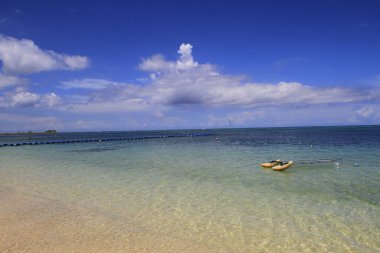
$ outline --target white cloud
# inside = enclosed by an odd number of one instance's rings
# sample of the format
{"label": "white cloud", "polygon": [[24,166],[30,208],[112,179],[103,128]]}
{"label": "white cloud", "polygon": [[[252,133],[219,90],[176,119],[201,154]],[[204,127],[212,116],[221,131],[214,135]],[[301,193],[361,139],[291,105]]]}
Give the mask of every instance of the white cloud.
{"label": "white cloud", "polygon": [[[66,66],[62,65],[63,66],[62,69],[76,70],[80,70],[85,68],[89,65],[89,61],[87,57],[81,56],[72,56],[62,55],[62,59]],[[61,58],[60,56],[59,58]]]}
{"label": "white cloud", "polygon": [[256,120],[261,117],[265,114],[263,111],[244,111],[246,112],[233,113],[228,115],[222,116],[209,115],[208,117],[208,121],[207,126],[210,127],[225,127],[238,126],[242,126],[250,122],[252,126]]}
{"label": "white cloud", "polygon": [[173,63],[166,61],[166,60],[163,55],[157,54],[149,58],[145,59],[139,64],[139,68],[142,70],[147,71],[159,72],[164,71],[168,71],[176,67],[173,64]]}
{"label": "white cloud", "polygon": [[325,88],[317,88],[309,86],[296,82],[281,82],[274,84],[268,84],[244,82],[244,76],[233,76],[220,74],[216,66],[209,64],[199,64],[193,60],[192,54],[192,46],[189,44],[182,44],[179,50],[180,58],[176,62],[168,61],[162,56],[154,56],[148,59],[144,59],[140,65],[140,69],[148,72],[152,78],[152,83],[149,87],[145,87],[144,93],[155,103],[168,105],[197,104],[219,106],[252,106],[274,104],[315,104],[338,103],[346,103],[369,99],[375,95],[367,91],[358,91],[346,88],[337,87]]}
{"label": "white cloud", "polygon": [[186,44],[182,43],[180,47],[178,51],[178,52],[181,56],[179,60],[177,62],[177,67],[180,69],[189,69],[198,66],[198,62],[194,62],[192,54],[192,47],[194,47],[190,44]]}
{"label": "white cloud", "polygon": [[62,86],[61,87],[65,89],[84,89],[97,90],[106,88],[107,86],[114,85],[123,85],[120,83],[118,83],[103,79],[96,79],[87,78],[83,79],[79,79],[68,81],[66,81],[62,82]]}
{"label": "white cloud", "polygon": [[153,108],[147,104],[144,100],[140,99],[124,99],[126,100],[108,101],[91,101],[84,103],[72,104],[62,110],[80,113],[112,113],[127,112],[146,111]]}
{"label": "white cloud", "polygon": [[23,74],[30,74],[45,71],[61,69],[68,70],[77,70],[85,68],[89,65],[89,61],[87,57],[74,55],[74,56],[59,54],[53,51],[40,49],[32,40],[24,39],[19,40],[15,38],[2,35],[0,35],[0,59],[2,62],[2,70],[4,73]]}
{"label": "white cloud", "polygon": [[378,123],[380,119],[380,107],[375,105],[371,105],[373,106],[365,106],[355,111],[356,117],[356,121],[359,121],[364,119],[367,121],[372,122],[370,123],[374,122]]}
{"label": "white cloud", "polygon": [[357,115],[361,117],[367,118],[371,116],[375,113],[374,108],[370,107],[366,107],[362,108],[356,111]]}
{"label": "white cloud", "polygon": [[[147,73],[147,82],[124,83],[101,79],[85,78],[62,82],[59,87],[71,90],[61,97],[55,93],[36,93],[20,87],[12,91],[0,94],[0,108],[18,108],[14,111],[21,111],[25,108],[35,108],[29,112],[37,112],[47,108],[54,109],[63,117],[70,115],[69,120],[61,121],[71,129],[84,129],[113,128],[115,124],[107,125],[110,121],[102,120],[112,114],[112,122],[119,122],[120,126],[136,129],[140,128],[219,127],[257,125],[292,125],[300,123],[321,124],[320,118],[331,124],[338,124],[346,122],[378,122],[380,118],[379,108],[380,94],[380,86],[376,85],[361,89],[339,87],[319,88],[296,82],[258,83],[248,81],[244,76],[223,74],[215,65],[196,62],[192,55],[192,45],[183,43],[178,50],[178,59],[170,60],[159,54],[142,60],[138,67]],[[19,40],[8,37],[0,36],[0,58],[3,63],[3,68],[0,72],[0,88],[21,85],[27,81],[21,77],[21,73],[35,73],[41,71],[57,69],[81,69],[89,64],[86,57],[62,55],[51,51],[40,50],[31,40]],[[73,120],[73,113],[78,113],[79,121]],[[321,114],[316,118],[315,113]],[[359,104],[364,107],[358,109]]]}
{"label": "white cloud", "polygon": [[55,107],[61,103],[61,98],[54,93],[52,93],[54,92],[42,95],[41,100],[41,106],[49,108],[51,108]]}
{"label": "white cloud", "polygon": [[11,86],[24,84],[26,83],[26,79],[17,77],[15,76],[5,75],[0,73],[0,89]]}
{"label": "white cloud", "polygon": [[22,88],[18,88],[14,91],[5,93],[6,96],[0,97],[0,108],[23,107],[51,108],[55,107],[61,103],[61,98],[54,93],[42,94],[33,93],[25,90]]}
{"label": "white cloud", "polygon": [[149,72],[158,72],[157,74],[163,72],[167,72],[183,70],[191,69],[198,66],[198,63],[193,60],[192,51],[192,45],[182,43],[178,51],[180,58],[175,62],[167,61],[162,55],[158,54],[154,55],[151,57],[143,60],[139,65],[139,69]]}
{"label": "white cloud", "polygon": [[191,44],[182,44],[178,51],[179,59],[175,61],[166,60],[162,55],[155,55],[142,61],[139,65],[140,69],[146,71],[151,78],[149,83],[142,85],[117,83],[102,79],[86,79],[63,82],[63,88],[82,88],[94,90],[85,102],[81,101],[69,107],[71,111],[89,112],[124,111],[136,111],[151,110],[159,111],[177,107],[195,105],[211,107],[222,107],[247,108],[269,106],[297,106],[327,104],[338,104],[374,100],[380,99],[380,93],[378,88],[357,90],[350,88],[339,87],[319,88],[306,85],[296,82],[262,83],[247,82],[243,76],[233,76],[220,73],[216,66],[209,64],[200,64],[193,59]]}
{"label": "white cloud", "polygon": [[22,107],[33,106],[37,104],[38,101],[39,103],[40,97],[41,96],[27,91],[20,91],[10,96],[10,105],[13,107]]}

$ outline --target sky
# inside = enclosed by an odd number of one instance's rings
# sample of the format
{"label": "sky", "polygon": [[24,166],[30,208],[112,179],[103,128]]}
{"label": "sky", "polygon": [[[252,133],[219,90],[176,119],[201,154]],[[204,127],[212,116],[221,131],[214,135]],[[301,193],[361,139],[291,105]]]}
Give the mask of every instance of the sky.
{"label": "sky", "polygon": [[380,124],[380,1],[374,0],[304,0],[190,1],[38,1],[0,0],[0,132],[57,130],[62,131],[92,131],[256,127],[355,125]]}

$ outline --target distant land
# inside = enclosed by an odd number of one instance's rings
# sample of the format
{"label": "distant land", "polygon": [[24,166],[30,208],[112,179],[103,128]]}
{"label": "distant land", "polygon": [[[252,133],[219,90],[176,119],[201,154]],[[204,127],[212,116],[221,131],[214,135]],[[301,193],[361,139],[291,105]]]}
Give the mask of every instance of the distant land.
{"label": "distant land", "polygon": [[9,135],[30,135],[47,134],[55,134],[58,132],[55,130],[46,130],[48,131],[40,132],[34,132],[30,131],[26,132],[22,132],[6,133],[0,133],[0,136]]}

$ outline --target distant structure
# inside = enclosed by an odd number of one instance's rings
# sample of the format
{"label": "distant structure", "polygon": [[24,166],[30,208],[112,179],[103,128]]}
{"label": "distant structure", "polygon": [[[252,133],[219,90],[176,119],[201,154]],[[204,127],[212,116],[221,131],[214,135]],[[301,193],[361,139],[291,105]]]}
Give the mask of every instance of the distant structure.
{"label": "distant structure", "polygon": [[45,131],[45,133],[57,133],[57,131],[55,130],[49,130]]}

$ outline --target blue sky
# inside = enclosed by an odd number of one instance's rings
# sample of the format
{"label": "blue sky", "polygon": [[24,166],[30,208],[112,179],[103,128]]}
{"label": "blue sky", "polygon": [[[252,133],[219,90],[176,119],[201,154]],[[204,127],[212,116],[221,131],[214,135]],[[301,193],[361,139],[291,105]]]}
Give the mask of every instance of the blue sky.
{"label": "blue sky", "polygon": [[193,1],[189,2],[171,1],[54,1],[0,1],[0,131],[14,131],[56,129],[62,131],[243,127],[380,124],[380,14],[380,1]]}

